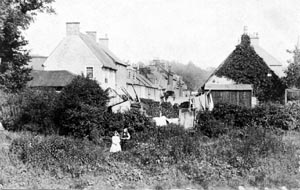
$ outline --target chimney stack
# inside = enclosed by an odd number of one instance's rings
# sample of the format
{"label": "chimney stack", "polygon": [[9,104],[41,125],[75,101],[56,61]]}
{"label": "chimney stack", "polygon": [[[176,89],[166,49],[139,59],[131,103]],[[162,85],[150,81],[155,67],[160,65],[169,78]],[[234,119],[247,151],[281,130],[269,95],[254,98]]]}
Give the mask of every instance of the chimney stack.
{"label": "chimney stack", "polygon": [[67,22],[66,25],[66,32],[67,36],[74,35],[79,35],[80,31],[80,22]]}
{"label": "chimney stack", "polygon": [[107,35],[107,33],[104,38],[99,38],[99,43],[100,45],[105,47],[108,48],[108,45],[109,39]]}
{"label": "chimney stack", "polygon": [[251,38],[251,44],[254,45],[259,45],[259,37],[258,33],[253,33],[255,34],[251,35],[250,40]]}
{"label": "chimney stack", "polygon": [[86,33],[92,40],[96,42],[97,32],[95,31],[86,31]]}

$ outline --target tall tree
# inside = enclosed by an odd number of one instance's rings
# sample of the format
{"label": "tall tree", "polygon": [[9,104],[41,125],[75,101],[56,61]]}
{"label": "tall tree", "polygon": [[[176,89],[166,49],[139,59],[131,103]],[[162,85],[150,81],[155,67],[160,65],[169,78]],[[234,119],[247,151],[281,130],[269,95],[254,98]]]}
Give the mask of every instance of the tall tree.
{"label": "tall tree", "polygon": [[192,62],[190,61],[187,65],[177,62],[174,61],[169,63],[172,65],[172,71],[173,71],[177,74],[183,77],[183,80],[186,84],[189,90],[196,90],[200,88],[202,88],[201,87],[212,72],[213,71],[210,71],[204,70],[197,66]]}
{"label": "tall tree", "polygon": [[296,45],[294,50],[288,50],[286,51],[293,55],[292,60],[288,60],[289,65],[288,66],[287,70],[285,72],[286,76],[284,79],[285,82],[288,87],[293,88],[300,88],[300,50],[298,45]]}
{"label": "tall tree", "polygon": [[34,17],[40,12],[54,13],[54,11],[50,4],[55,0],[1,0],[0,5],[0,56],[1,60],[0,71],[0,88],[10,92],[16,92],[24,87],[29,80],[31,79],[29,75],[30,69],[26,67],[28,61],[30,60],[29,51],[24,48],[28,43],[22,34],[22,30],[28,29],[29,25],[34,21]]}

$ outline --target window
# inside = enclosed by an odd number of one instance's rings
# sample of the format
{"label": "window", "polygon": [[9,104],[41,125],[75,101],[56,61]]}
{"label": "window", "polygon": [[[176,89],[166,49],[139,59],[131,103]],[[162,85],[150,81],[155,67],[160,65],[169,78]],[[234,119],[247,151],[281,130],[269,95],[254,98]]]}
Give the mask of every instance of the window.
{"label": "window", "polygon": [[87,78],[92,79],[93,79],[93,67],[86,67],[86,74]]}
{"label": "window", "polygon": [[105,83],[108,83],[108,79],[106,77],[105,79]]}

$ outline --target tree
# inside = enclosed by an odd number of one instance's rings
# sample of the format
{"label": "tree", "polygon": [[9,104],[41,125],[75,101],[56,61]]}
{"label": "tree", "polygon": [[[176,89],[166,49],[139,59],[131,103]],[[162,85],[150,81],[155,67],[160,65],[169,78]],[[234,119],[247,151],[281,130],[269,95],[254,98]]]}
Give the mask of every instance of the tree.
{"label": "tree", "polygon": [[83,137],[90,137],[96,130],[102,136],[104,132],[103,125],[104,117],[103,115],[107,108],[107,103],[109,99],[107,92],[102,89],[96,81],[82,76],[78,76],[73,79],[71,83],[64,88],[60,94],[57,103],[55,113],[55,120],[56,124],[60,129],[60,134],[65,135],[69,135],[82,138]]}
{"label": "tree", "polygon": [[28,61],[30,60],[29,51],[24,48],[28,43],[22,34],[22,30],[27,29],[34,20],[34,18],[38,12],[44,12],[53,13],[54,11],[50,5],[54,0],[1,0],[0,5],[0,56],[1,60],[0,71],[0,87],[7,91],[12,92],[16,92],[24,87],[29,80],[31,79],[29,75],[30,69],[26,67]]}
{"label": "tree", "polygon": [[211,73],[211,72],[204,70],[197,66],[192,62],[191,61],[186,65],[183,64],[178,62],[172,61],[174,62],[171,62],[172,67],[172,71],[177,74],[183,77],[183,80],[187,86],[189,90],[196,90],[200,88],[204,83]]}
{"label": "tree", "polygon": [[292,60],[288,60],[289,65],[288,66],[287,70],[285,72],[286,76],[284,79],[285,82],[288,87],[295,88],[300,88],[300,50],[298,46],[299,45],[297,45],[294,50],[287,50],[287,52],[293,55],[293,56]]}
{"label": "tree", "polygon": [[54,107],[56,104],[56,98],[58,97],[58,93],[53,89],[35,89],[27,88],[16,96],[16,101],[19,102],[18,106],[20,109],[20,113],[15,116],[15,120],[10,125],[6,125],[8,130],[12,130],[17,131],[21,130],[24,131],[30,131],[36,133],[45,134],[47,135],[56,133],[57,129],[53,121],[54,111]]}
{"label": "tree", "polygon": [[237,45],[235,49],[224,62],[222,66],[217,70],[216,75],[220,77],[224,76],[225,77],[233,80],[239,84],[252,84],[254,89],[254,95],[261,101],[275,101],[282,100],[284,94],[285,86],[279,78],[268,66],[260,56],[256,53],[254,49],[251,45],[250,38],[248,35],[244,34],[242,36],[241,43]]}

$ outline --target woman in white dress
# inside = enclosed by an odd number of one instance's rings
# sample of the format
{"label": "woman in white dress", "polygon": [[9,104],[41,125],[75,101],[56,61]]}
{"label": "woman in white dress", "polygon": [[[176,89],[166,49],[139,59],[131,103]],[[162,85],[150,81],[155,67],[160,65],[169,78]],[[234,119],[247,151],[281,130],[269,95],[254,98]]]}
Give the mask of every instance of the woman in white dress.
{"label": "woman in white dress", "polygon": [[120,138],[120,136],[118,132],[116,131],[115,130],[114,136],[112,138],[112,144],[110,150],[110,152],[117,152],[121,151]]}

